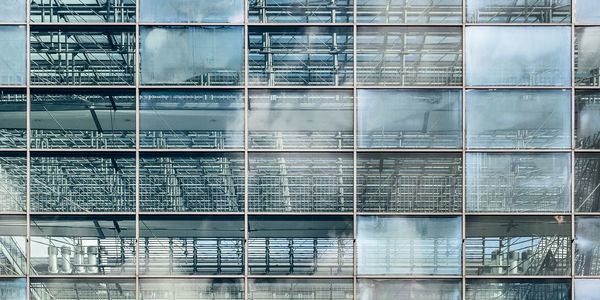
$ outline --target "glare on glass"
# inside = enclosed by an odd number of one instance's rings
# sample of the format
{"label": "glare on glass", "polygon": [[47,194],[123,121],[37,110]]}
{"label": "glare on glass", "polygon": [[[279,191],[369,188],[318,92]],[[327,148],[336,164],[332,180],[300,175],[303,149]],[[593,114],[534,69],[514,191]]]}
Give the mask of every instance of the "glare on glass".
{"label": "glare on glass", "polygon": [[575,90],[575,135],[576,147],[582,149],[600,149],[600,92],[593,90]]}
{"label": "glare on glass", "polygon": [[171,0],[167,1],[161,0],[139,0],[140,22],[171,22],[190,23],[194,22],[211,23],[244,23],[244,0]]}
{"label": "glare on glass", "polygon": [[467,12],[467,22],[478,23],[569,23],[571,20],[571,0],[534,1],[522,0],[466,0]]}
{"label": "glare on glass", "polygon": [[[3,258],[0,262],[0,276],[25,276],[27,273],[27,253],[26,249],[27,221],[25,215],[3,215],[0,219],[0,249],[2,249]],[[8,288],[7,283],[0,281],[0,296],[3,296],[3,288]],[[13,298],[17,300],[22,298]]]}
{"label": "glare on glass", "polygon": [[[466,282],[466,299],[479,300],[487,300],[492,299],[505,300],[528,299],[526,297],[534,297],[538,299],[553,300],[571,300],[571,288],[570,279],[468,279]],[[590,300],[592,298],[582,298]],[[577,300],[581,299],[576,297]]]}
{"label": "glare on glass", "polygon": [[63,300],[76,298],[92,300],[131,300],[136,299],[136,280],[128,278],[31,278],[30,283],[30,295],[56,295],[56,300]]}
{"label": "glare on glass", "polygon": [[27,6],[27,2],[30,0],[2,0],[0,3],[0,11],[2,12],[0,15],[0,22],[22,22],[22,23],[26,22]]}
{"label": "glare on glass", "polygon": [[456,300],[460,300],[462,292],[461,284],[460,280],[418,279],[411,280],[409,279],[358,279],[357,295],[359,300],[370,300],[381,299],[385,300],[400,299],[433,299]]}
{"label": "glare on glass", "polygon": [[439,0],[435,1],[423,0],[356,0],[357,12],[357,22],[362,23],[462,23],[462,4],[461,0]]}
{"label": "glare on glass", "polygon": [[576,0],[575,12],[575,18],[577,23],[600,23],[600,1],[594,0]]}
{"label": "glare on glass", "polygon": [[0,212],[25,212],[27,208],[27,160],[26,153],[22,152],[0,152],[0,186],[2,187],[0,190]]}
{"label": "glare on glass", "polygon": [[5,278],[0,280],[0,295],[2,295],[4,299],[16,299],[20,300],[22,299],[26,299],[27,295],[27,278]]}
{"label": "glare on glass", "polygon": [[141,299],[150,300],[179,299],[235,299],[240,300],[244,299],[244,279],[234,278],[162,278],[158,279],[150,278],[145,278],[139,280],[139,294]]}
{"label": "glare on glass", "polygon": [[600,265],[597,263],[600,262],[600,217],[578,217],[574,220],[576,225],[575,232],[575,265],[577,266],[575,275],[584,276],[596,276],[600,275]]}
{"label": "glare on glass", "polygon": [[292,297],[295,299],[316,299],[343,300],[352,299],[353,295],[353,284],[352,279],[323,278],[313,279],[296,278],[292,279],[284,278],[260,278],[248,280],[248,299],[288,299]]}
{"label": "glare on glass", "polygon": [[577,50],[575,53],[575,85],[580,86],[596,86],[600,85],[600,27],[577,27],[575,30],[575,47]]}
{"label": "glare on glass", "polygon": [[600,279],[574,279],[574,284],[575,300],[595,300],[600,293]]}
{"label": "glare on glass", "polygon": [[27,47],[26,43],[27,33],[25,26],[0,26],[0,45],[2,45],[2,50],[0,53],[0,85],[24,85],[26,82],[26,72],[27,60],[26,53]]}

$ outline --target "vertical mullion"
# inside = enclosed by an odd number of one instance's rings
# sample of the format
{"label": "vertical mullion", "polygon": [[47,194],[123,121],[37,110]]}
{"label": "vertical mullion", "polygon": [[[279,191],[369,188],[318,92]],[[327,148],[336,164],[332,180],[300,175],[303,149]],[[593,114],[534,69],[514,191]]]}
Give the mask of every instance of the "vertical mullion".
{"label": "vertical mullion", "polygon": [[357,258],[357,158],[357,138],[358,140],[357,131],[358,122],[357,119],[357,80],[358,76],[357,63],[357,2],[359,0],[354,0],[353,3],[353,299],[357,299]]}
{"label": "vertical mullion", "polygon": [[575,274],[575,219],[575,206],[574,202],[575,198],[574,196],[575,192],[574,186],[575,180],[575,152],[574,150],[576,146],[575,143],[575,88],[574,90],[575,82],[575,29],[574,25],[575,19],[575,4],[576,0],[572,0],[571,15],[571,83],[571,150],[571,154],[570,161],[571,165],[570,174],[570,189],[571,211],[571,275],[571,299],[575,299],[575,282],[574,278]]}
{"label": "vertical mullion", "polygon": [[31,249],[30,210],[31,184],[31,156],[30,147],[31,133],[30,114],[31,110],[30,89],[30,57],[31,53],[30,48],[30,1],[27,1],[26,6],[26,83],[26,165],[27,163],[26,172],[26,247],[25,251],[26,255],[26,268],[25,272],[26,280],[26,299],[30,299],[30,258],[31,254],[30,247]]}
{"label": "vertical mullion", "polygon": [[462,54],[462,95],[461,99],[462,123],[462,171],[462,210],[461,223],[462,229],[461,258],[461,295],[462,299],[466,299],[466,58],[465,54],[466,44],[465,34],[466,28],[466,0],[462,0],[462,30],[461,34]]}
{"label": "vertical mullion", "polygon": [[135,290],[136,300],[140,300],[140,296],[139,259],[140,255],[139,238],[139,206],[140,184],[139,167],[140,163],[140,96],[140,92],[139,88],[140,84],[139,77],[140,63],[140,46],[140,29],[139,25],[140,21],[139,9],[140,0],[136,0],[135,27],[136,31],[135,35],[135,68],[134,66],[135,74],[135,105],[136,121],[135,132],[135,231],[136,229],[135,236],[136,262],[135,273]]}
{"label": "vertical mullion", "polygon": [[244,250],[244,277],[243,281],[244,287],[244,299],[248,300],[249,289],[248,274],[248,245],[249,237],[248,230],[249,232],[248,207],[248,160],[249,160],[248,153],[248,136],[249,138],[248,129],[248,113],[249,103],[248,76],[249,72],[248,67],[249,66],[248,59],[249,50],[248,16],[249,5],[248,0],[244,0],[244,80],[244,242],[243,246]]}

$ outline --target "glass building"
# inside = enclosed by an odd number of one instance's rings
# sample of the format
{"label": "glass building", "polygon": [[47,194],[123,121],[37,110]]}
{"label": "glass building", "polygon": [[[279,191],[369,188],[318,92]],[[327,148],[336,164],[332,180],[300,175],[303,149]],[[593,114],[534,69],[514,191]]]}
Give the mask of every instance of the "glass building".
{"label": "glass building", "polygon": [[592,300],[600,296],[600,0],[0,0],[0,300],[29,300],[358,299],[363,300],[420,299]]}

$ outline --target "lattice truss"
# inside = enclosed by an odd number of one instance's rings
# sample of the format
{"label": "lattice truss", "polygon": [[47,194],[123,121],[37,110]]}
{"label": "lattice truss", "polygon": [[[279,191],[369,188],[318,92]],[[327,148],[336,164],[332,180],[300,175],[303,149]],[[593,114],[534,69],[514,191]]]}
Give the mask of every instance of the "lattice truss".
{"label": "lattice truss", "polygon": [[248,13],[250,22],[267,23],[330,23],[351,23],[353,16],[353,0],[250,0],[248,4],[249,8]]}
{"label": "lattice truss", "polygon": [[472,22],[493,23],[558,23],[569,22],[571,17],[571,1],[567,0],[506,0],[502,1],[493,1],[492,4],[476,6],[469,11],[470,16],[468,20]]}
{"label": "lattice truss", "polygon": [[351,281],[340,279],[254,279],[249,281],[249,292],[252,296],[252,299],[342,299],[351,299],[353,296],[353,287]]}
{"label": "lattice truss", "polygon": [[51,299],[64,300],[93,300],[100,299],[123,300],[130,300],[135,299],[136,289],[135,280],[126,280],[105,278],[107,279],[63,279],[59,280],[51,279],[32,279],[30,293],[30,297],[35,300],[47,300]]}
{"label": "lattice truss", "polygon": [[17,155],[9,153],[3,153],[0,157],[0,197],[3,201],[0,201],[0,210],[7,212],[22,212],[26,210],[26,192],[27,160],[24,155]]}
{"label": "lattice truss", "polygon": [[567,299],[571,297],[571,286],[568,282],[557,280],[545,280],[543,283],[537,280],[519,279],[506,279],[499,283],[497,279],[488,279],[486,280],[474,280],[471,287],[467,287],[467,294],[469,299],[480,300],[484,300],[497,298],[504,299],[529,299],[533,300],[556,299]]}
{"label": "lattice truss", "polygon": [[31,14],[30,12],[32,22],[57,23],[91,23],[114,22],[122,23],[129,22],[135,22],[136,6],[136,0],[32,0],[30,6]]}
{"label": "lattice truss", "polygon": [[594,212],[600,210],[600,157],[594,155],[584,154],[580,154],[576,156],[575,165],[575,172],[576,176],[575,187],[575,211],[584,212]]}
{"label": "lattice truss", "polygon": [[462,23],[462,10],[461,1],[451,0],[356,0],[357,4],[357,17],[359,22],[388,23],[450,23]]}

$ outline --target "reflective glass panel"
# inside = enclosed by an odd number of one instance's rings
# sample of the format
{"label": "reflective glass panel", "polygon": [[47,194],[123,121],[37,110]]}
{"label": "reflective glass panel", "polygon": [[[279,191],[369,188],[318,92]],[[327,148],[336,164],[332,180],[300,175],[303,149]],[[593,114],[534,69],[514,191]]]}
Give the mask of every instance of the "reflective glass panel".
{"label": "reflective glass panel", "polygon": [[20,300],[27,299],[27,282],[26,278],[5,278],[0,280],[0,298],[8,300]]}
{"label": "reflective glass panel", "polygon": [[170,299],[185,300],[210,299],[217,299],[221,300],[230,299],[244,300],[244,284],[243,279],[230,279],[226,278],[212,279],[155,279],[145,278],[140,280],[140,299],[147,300],[166,300]]}
{"label": "reflective glass panel", "polygon": [[31,216],[30,264],[32,273],[42,275],[52,274],[85,276],[94,275],[135,275],[136,264],[135,241],[136,233],[135,218],[126,216],[55,216]]}
{"label": "reflective glass panel", "polygon": [[600,212],[600,154],[596,153],[576,153],[575,158],[574,174],[575,178],[575,195],[574,199],[576,212]]}
{"label": "reflective glass panel", "polygon": [[[513,276],[517,275],[538,276],[569,276],[571,271],[571,216],[467,216],[466,221],[465,259],[467,275],[506,275]],[[511,298],[506,299],[524,299],[519,297]]]}
{"label": "reflective glass panel", "polygon": [[248,264],[249,273],[253,275],[315,275],[319,276],[344,275],[353,275],[353,225],[352,216],[249,216]]}
{"label": "reflective glass panel", "polygon": [[596,276],[600,275],[600,217],[576,217],[575,240],[575,275],[584,276]]}
{"label": "reflective glass panel", "polygon": [[30,18],[32,22],[39,23],[127,23],[136,21],[136,0],[45,0],[30,0]]}
{"label": "reflective glass panel", "polygon": [[141,26],[140,31],[140,79],[142,84],[153,85],[197,85],[206,86],[241,85],[244,81],[244,27],[216,26]]}
{"label": "reflective glass panel", "polygon": [[356,0],[357,4],[357,22],[362,23],[462,23],[462,0],[438,0],[434,1],[426,0]]}
{"label": "reflective glass panel", "polygon": [[559,26],[554,27],[544,26],[473,26],[466,28],[466,83],[470,86],[569,86],[571,82],[571,27]]}
{"label": "reflective glass panel", "polygon": [[388,216],[357,216],[357,271],[359,275],[450,275],[461,274],[461,252],[462,234],[461,217],[410,217]]}
{"label": "reflective glass panel", "polygon": [[142,148],[160,148],[165,149],[194,148],[211,149],[242,148],[244,144],[244,98],[243,91],[219,90],[204,90],[188,91],[161,90],[157,91],[141,91],[140,96],[140,143]]}
{"label": "reflective glass panel", "polygon": [[462,212],[462,155],[458,153],[358,153],[357,170],[357,211],[362,212],[455,212]]}
{"label": "reflective glass panel", "polygon": [[468,148],[506,148],[513,149],[536,148],[571,148],[571,90],[518,90],[468,90],[466,96],[466,140]]}
{"label": "reflective glass panel", "polygon": [[42,90],[31,93],[31,147],[36,148],[86,148],[90,149],[135,148],[135,130],[136,122],[135,91],[102,90],[94,91],[77,91],[73,93],[66,93],[58,91],[46,91]]}
{"label": "reflective glass panel", "polygon": [[248,203],[250,211],[270,212],[353,212],[353,158],[352,153],[250,153],[248,165]]}
{"label": "reflective glass panel", "polygon": [[167,1],[161,0],[140,0],[140,18],[141,22],[171,22],[190,23],[194,22],[213,23],[244,23],[244,0],[171,0]]}
{"label": "reflective glass panel", "polygon": [[576,13],[576,22],[581,23],[596,23],[600,22],[600,2],[596,0],[576,0],[576,5],[575,9]]}
{"label": "reflective glass panel", "polygon": [[27,5],[27,0],[2,0],[0,4],[0,10],[2,13],[0,16],[0,22],[19,22],[26,23]]}
{"label": "reflective glass panel", "polygon": [[462,292],[461,284],[460,280],[426,280],[418,279],[414,280],[402,279],[358,279],[357,295],[359,300],[385,300],[408,299],[429,299],[452,300],[460,300]]}
{"label": "reflective glass panel", "polygon": [[249,147],[257,149],[305,149],[309,148],[322,149],[340,149],[353,147],[353,106],[352,91],[340,90],[250,90],[249,97],[248,126],[249,130]]}
{"label": "reflective glass panel", "polygon": [[35,299],[70,300],[76,299],[79,300],[131,300],[136,299],[136,283],[135,279],[96,278],[92,279],[44,278],[32,278],[30,285],[30,298]]}
{"label": "reflective glass panel", "polygon": [[[599,86],[600,84],[600,32],[600,27],[576,27],[575,32],[575,85],[580,86]],[[600,6],[598,8],[600,11]]]}
{"label": "reflective glass panel", "polygon": [[353,0],[248,0],[249,9],[248,16],[251,23],[353,23]]}
{"label": "reflective glass panel", "polygon": [[600,293],[600,279],[575,279],[575,284],[574,288],[575,296],[575,300],[595,300]]}
{"label": "reflective glass panel", "polygon": [[182,212],[186,211],[205,212],[241,212],[244,208],[244,153],[140,153],[140,183],[140,204],[140,211],[161,212]]}
{"label": "reflective glass panel", "polygon": [[358,27],[357,44],[357,81],[359,85],[391,85],[414,86],[460,86],[462,82],[462,34],[461,27]]}
{"label": "reflective glass panel", "polygon": [[[0,26],[0,45],[2,45],[2,51],[0,51],[0,85],[26,85],[26,80],[27,54],[26,47],[27,49],[26,41],[27,35],[26,26]],[[1,14],[5,14],[4,10]]]}
{"label": "reflective glass panel", "polygon": [[249,279],[249,294],[248,299],[258,300],[277,299],[324,299],[333,300],[352,299],[353,295],[353,284],[352,279],[279,279],[268,278],[270,279]]}
{"label": "reflective glass panel", "polygon": [[135,211],[135,155],[131,153],[75,153],[71,152],[61,153],[36,153],[31,155],[31,197],[30,210],[38,212],[131,212]]}
{"label": "reflective glass panel", "polygon": [[27,98],[24,90],[0,90],[0,148],[26,148],[26,139],[27,117],[26,111],[27,107]]}
{"label": "reflective glass panel", "polygon": [[571,300],[571,284],[569,279],[564,280],[556,279],[470,279],[466,281],[466,299],[475,300],[487,300],[491,299],[504,300],[540,299],[549,300]]}
{"label": "reflective glass panel", "polygon": [[[9,215],[1,215],[0,220],[0,276],[8,275],[9,276],[21,275],[25,276],[26,272],[26,243],[27,229],[26,216],[24,215],[13,216]],[[12,298],[5,298],[1,297],[5,288],[10,290],[8,284],[0,280],[0,299],[14,299]],[[12,292],[8,291],[6,293],[10,294]],[[26,298],[17,298],[21,300]]]}
{"label": "reflective glass panel", "polygon": [[22,152],[0,152],[0,212],[22,212],[26,211],[27,163],[26,153]]}
{"label": "reflective glass panel", "polygon": [[423,90],[401,89],[396,90],[386,89],[359,89],[357,92],[358,148],[459,148],[462,144],[462,98],[460,90]]}
{"label": "reflective glass panel", "polygon": [[571,0],[534,1],[522,0],[466,0],[467,12],[467,22],[476,23],[567,23],[571,22]]}
{"label": "reflective glass panel", "polygon": [[466,153],[466,210],[470,212],[566,212],[570,211],[570,153]]}
{"label": "reflective glass panel", "polygon": [[600,149],[600,92],[593,90],[575,90],[575,134],[576,148],[585,149]]}

